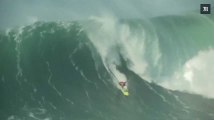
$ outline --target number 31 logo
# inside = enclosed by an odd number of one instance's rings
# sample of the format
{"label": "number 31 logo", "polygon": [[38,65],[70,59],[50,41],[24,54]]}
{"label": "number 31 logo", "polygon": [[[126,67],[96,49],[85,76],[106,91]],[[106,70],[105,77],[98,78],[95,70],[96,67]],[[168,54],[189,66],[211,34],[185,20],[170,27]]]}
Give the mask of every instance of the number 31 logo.
{"label": "number 31 logo", "polygon": [[200,13],[203,14],[210,14],[211,12],[211,5],[209,4],[201,4],[200,7]]}

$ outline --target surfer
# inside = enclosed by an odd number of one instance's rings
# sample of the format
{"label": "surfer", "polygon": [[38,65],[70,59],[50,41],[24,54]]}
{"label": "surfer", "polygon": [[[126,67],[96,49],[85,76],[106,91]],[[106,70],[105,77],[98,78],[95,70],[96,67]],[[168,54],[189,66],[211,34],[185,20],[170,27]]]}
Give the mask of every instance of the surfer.
{"label": "surfer", "polygon": [[123,88],[126,86],[126,82],[125,81],[121,81],[120,83],[119,81],[119,85]]}
{"label": "surfer", "polygon": [[125,96],[129,96],[129,94],[127,86],[127,82],[126,81],[123,81],[119,82],[119,85],[121,86],[121,90],[122,92]]}

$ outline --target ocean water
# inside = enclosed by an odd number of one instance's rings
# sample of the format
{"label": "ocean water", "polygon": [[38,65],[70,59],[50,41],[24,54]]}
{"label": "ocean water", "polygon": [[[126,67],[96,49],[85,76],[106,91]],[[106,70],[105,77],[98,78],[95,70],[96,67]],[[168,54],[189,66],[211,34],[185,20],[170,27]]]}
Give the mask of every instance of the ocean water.
{"label": "ocean water", "polygon": [[[117,19],[113,16],[93,17],[84,21],[71,21],[49,22],[39,21],[29,25],[6,30],[0,33],[0,119],[3,120],[214,120],[214,96],[213,92],[214,84],[213,78],[214,66],[214,25],[213,18],[200,15],[190,14],[192,15],[174,16],[165,16],[148,19]],[[129,96],[124,96],[121,91],[117,88],[118,81],[126,80],[128,84]]]}

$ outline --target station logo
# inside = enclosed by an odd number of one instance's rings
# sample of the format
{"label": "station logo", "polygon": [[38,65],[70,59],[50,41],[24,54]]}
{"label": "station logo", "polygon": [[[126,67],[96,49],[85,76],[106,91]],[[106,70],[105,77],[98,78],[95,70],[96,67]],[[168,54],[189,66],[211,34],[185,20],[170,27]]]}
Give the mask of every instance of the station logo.
{"label": "station logo", "polygon": [[211,4],[201,4],[200,7],[200,13],[203,14],[211,14]]}

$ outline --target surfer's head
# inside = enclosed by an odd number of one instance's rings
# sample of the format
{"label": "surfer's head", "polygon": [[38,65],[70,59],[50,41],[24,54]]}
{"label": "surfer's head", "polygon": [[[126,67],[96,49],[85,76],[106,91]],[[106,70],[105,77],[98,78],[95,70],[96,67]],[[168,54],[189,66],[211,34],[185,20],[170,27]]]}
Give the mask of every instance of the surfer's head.
{"label": "surfer's head", "polygon": [[120,83],[119,81],[119,85],[122,87],[126,86],[126,82],[125,81],[121,81]]}

